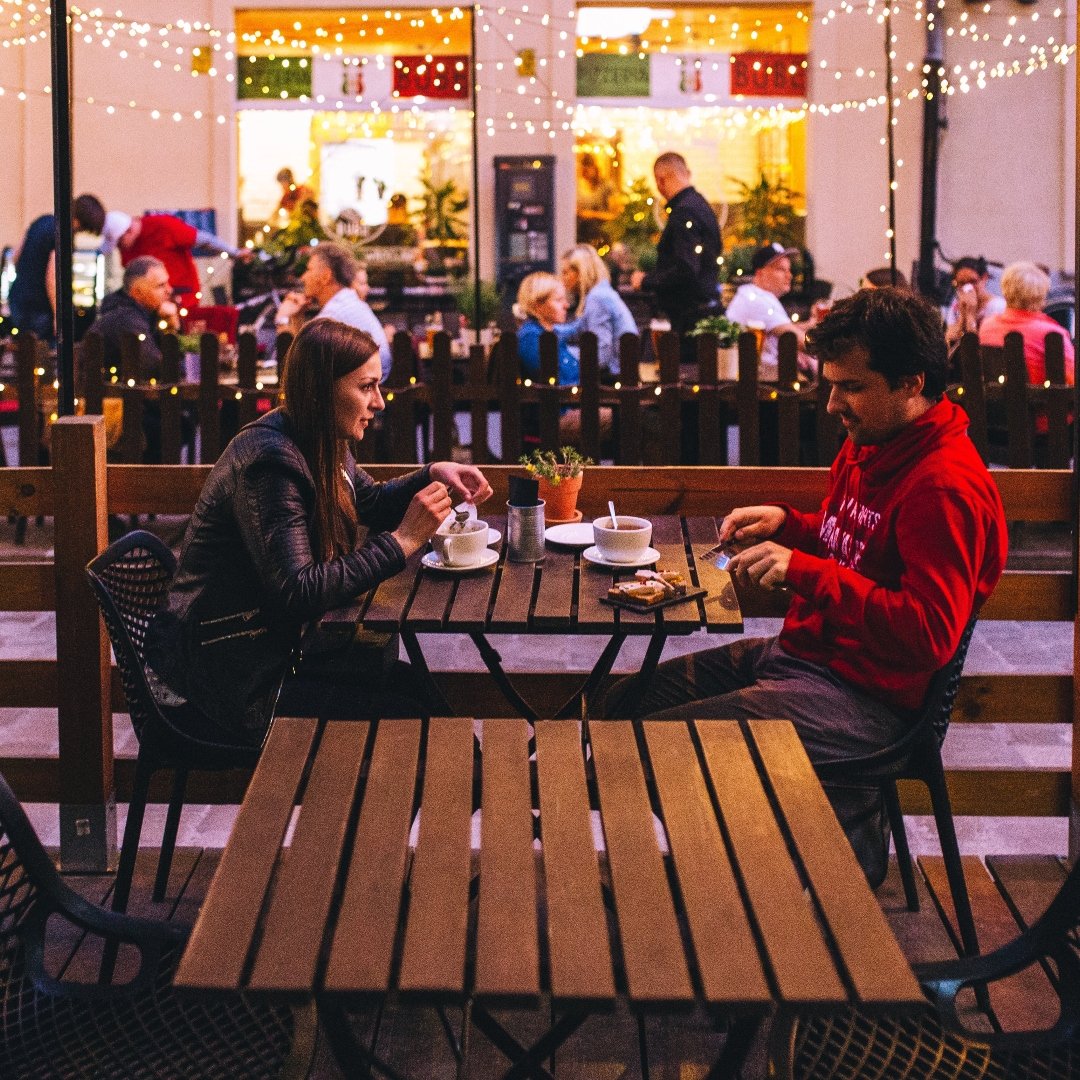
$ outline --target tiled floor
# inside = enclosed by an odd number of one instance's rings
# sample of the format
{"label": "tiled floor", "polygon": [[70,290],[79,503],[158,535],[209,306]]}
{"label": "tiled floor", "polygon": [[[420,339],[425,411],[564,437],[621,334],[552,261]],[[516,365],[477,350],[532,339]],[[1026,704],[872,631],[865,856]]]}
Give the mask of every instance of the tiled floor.
{"label": "tiled floor", "polygon": [[[977,625],[965,670],[972,675],[1005,672],[1068,674],[1072,672],[1073,634],[1069,624],[985,622]],[[1071,731],[1067,725],[1018,724],[994,727],[959,723],[953,726],[946,744],[946,763],[1068,767],[1071,760]],[[973,854],[1066,854],[1068,840],[1066,818],[962,818],[957,821],[962,851]],[[550,670],[557,664],[568,673],[587,672],[607,639],[583,636],[570,643],[556,636],[501,635],[496,642],[508,672]],[[6,754],[48,756],[58,752],[55,710],[0,708],[0,744]],[[55,657],[55,618],[49,613],[1,613],[0,618],[0,659]],[[234,811],[228,807],[190,806],[184,812],[179,843],[197,846],[224,845]],[[424,651],[432,670],[484,670],[472,642],[465,636],[421,635]],[[47,521],[43,527],[30,522],[25,547],[13,546],[13,526],[0,522],[0,560],[32,558],[51,549],[51,527]],[[1026,566],[1052,565],[1067,556],[1067,538],[1026,536],[1017,545]],[[916,853],[937,853],[936,836],[931,819],[912,818],[909,837]],[[698,634],[669,640],[665,657],[722,644],[723,636]],[[57,843],[57,807],[33,806],[31,814],[46,843]],[[628,639],[616,664],[615,672],[635,670],[644,653],[645,639]],[[137,748],[126,716],[115,717],[115,743],[118,754],[134,756]],[[142,843],[158,844],[163,823],[163,808],[150,808]],[[178,541],[184,523],[179,519],[160,519],[152,526],[171,543]],[[774,633],[779,621],[747,619],[747,635]],[[121,825],[126,807],[120,807]]]}

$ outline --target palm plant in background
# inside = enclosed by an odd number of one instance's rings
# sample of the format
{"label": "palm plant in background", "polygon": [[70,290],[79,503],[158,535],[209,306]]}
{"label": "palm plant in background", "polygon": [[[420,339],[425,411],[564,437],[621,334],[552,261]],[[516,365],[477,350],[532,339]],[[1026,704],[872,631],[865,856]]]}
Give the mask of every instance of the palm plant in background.
{"label": "palm plant in background", "polygon": [[800,195],[782,181],[772,182],[761,172],[758,182],[752,185],[731,178],[739,191],[739,199],[732,209],[734,218],[730,228],[741,243],[757,247],[766,243],[779,242],[784,246],[799,247],[803,245],[804,222],[795,205]]}
{"label": "palm plant in background", "polygon": [[466,223],[462,215],[469,205],[469,196],[461,191],[453,178],[440,185],[435,183],[430,173],[422,178],[421,208],[412,215],[422,226],[426,240],[442,243],[464,241],[466,237]]}

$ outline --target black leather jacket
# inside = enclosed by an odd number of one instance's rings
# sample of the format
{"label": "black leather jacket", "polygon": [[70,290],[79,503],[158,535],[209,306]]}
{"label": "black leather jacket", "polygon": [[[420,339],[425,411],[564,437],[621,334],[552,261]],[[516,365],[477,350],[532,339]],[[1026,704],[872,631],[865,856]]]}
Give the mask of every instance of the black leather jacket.
{"label": "black leather jacket", "polygon": [[323,563],[312,552],[311,539],[315,492],[310,469],[293,439],[290,419],[277,409],[244,428],[229,444],[205,483],[187,531],[167,608],[156,616],[148,630],[147,655],[151,667],[166,685],[222,727],[222,736],[259,744],[269,724],[278,693],[305,624],[400,572],[405,564],[404,552],[388,532],[398,525],[413,495],[430,481],[428,467],[380,485],[350,459],[346,462],[354,481],[358,516],[369,535],[353,552]]}

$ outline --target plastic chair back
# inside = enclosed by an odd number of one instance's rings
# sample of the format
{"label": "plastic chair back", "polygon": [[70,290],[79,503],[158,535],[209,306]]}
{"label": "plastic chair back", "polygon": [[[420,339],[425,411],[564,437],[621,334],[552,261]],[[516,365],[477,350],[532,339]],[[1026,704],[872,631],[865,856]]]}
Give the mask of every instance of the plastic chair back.
{"label": "plastic chair back", "polygon": [[978,615],[973,614],[966,625],[952,659],[932,677],[924,700],[923,719],[932,726],[938,739],[939,746],[943,743],[951,718],[952,711],[959,688],[963,669]]}
{"label": "plastic chair back", "polygon": [[176,567],[176,560],[169,548],[153,534],[139,530],[121,537],[88,565],[87,573],[100,605],[116,659],[136,736],[140,739],[149,719],[159,713],[145,676],[146,642],[147,631],[154,615],[164,607]]}

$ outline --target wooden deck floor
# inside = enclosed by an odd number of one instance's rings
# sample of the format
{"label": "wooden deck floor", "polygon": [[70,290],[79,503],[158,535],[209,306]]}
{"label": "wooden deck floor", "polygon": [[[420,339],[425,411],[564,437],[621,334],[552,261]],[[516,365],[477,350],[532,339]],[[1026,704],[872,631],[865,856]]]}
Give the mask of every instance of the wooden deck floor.
{"label": "wooden deck floor", "polygon": [[[723,1037],[696,1018],[649,1018],[643,1048],[632,1016],[603,1016],[588,1021],[560,1051],[556,1064],[558,1076],[608,1080],[645,1076],[653,1080],[701,1080],[718,1051]],[[1046,856],[965,857],[965,868],[983,952],[1007,942],[1043,912],[1067,874],[1060,859]],[[942,859],[925,856],[919,860],[921,909],[908,912],[895,862],[877,896],[907,956],[913,963],[956,957],[956,937]],[[437,1014],[433,1010],[401,1009],[383,1016],[378,1034],[379,1052],[408,1080],[455,1076],[455,1064]],[[157,850],[141,849],[132,890],[131,913],[192,924],[221,854],[219,849],[181,848],[176,852],[168,897],[157,905],[150,898]],[[993,1020],[1005,1031],[1047,1027],[1057,1018],[1056,1001],[1045,973],[1040,969],[1024,971],[992,989]],[[95,980],[101,955],[89,943],[67,937],[50,942],[50,969],[64,971],[69,978]],[[479,1033],[472,1034],[470,1076],[483,1077],[501,1074],[507,1063]],[[95,903],[108,903],[113,875],[68,876],[64,880],[80,894]],[[542,1019],[525,1013],[505,1018],[518,1038],[528,1043],[530,1030],[543,1028]],[[316,1080],[330,1080],[341,1075],[322,1047],[312,1077]],[[765,1076],[763,1047],[757,1046],[744,1073],[745,1080]],[[974,1028],[985,1027],[990,1021],[972,1010],[965,1019]],[[460,1025],[459,1013],[447,1016],[452,1025]],[[124,977],[123,955],[117,977]]]}

